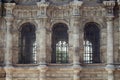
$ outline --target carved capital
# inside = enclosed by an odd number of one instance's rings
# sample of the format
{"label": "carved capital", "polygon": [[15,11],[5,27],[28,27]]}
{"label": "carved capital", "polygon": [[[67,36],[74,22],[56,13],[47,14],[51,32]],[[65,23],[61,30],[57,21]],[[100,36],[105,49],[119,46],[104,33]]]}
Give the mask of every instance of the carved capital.
{"label": "carved capital", "polygon": [[120,14],[120,1],[118,2],[119,10],[119,16]]}
{"label": "carved capital", "polygon": [[83,1],[74,0],[74,1],[69,4],[72,6],[80,6],[78,7],[82,6],[83,2]]}
{"label": "carved capital", "polygon": [[40,1],[42,2],[37,2],[37,6],[40,7],[46,7],[50,4],[48,2],[44,2]]}
{"label": "carved capital", "polygon": [[70,3],[70,5],[72,8],[72,15],[80,15],[80,10],[78,9],[82,6],[83,2],[81,1],[74,0],[74,1]]}
{"label": "carved capital", "polygon": [[104,1],[103,3],[107,11],[107,16],[114,16],[113,13],[113,8],[115,5],[115,1]]}
{"label": "carved capital", "polygon": [[6,12],[6,16],[11,17],[12,17],[12,13],[13,9],[14,8],[16,4],[14,3],[6,3],[4,4],[5,6]]}
{"label": "carved capital", "polygon": [[39,18],[47,18],[47,14],[46,16],[47,12],[47,8],[49,4],[46,2],[37,2],[37,5],[40,10],[38,10],[37,15]]}

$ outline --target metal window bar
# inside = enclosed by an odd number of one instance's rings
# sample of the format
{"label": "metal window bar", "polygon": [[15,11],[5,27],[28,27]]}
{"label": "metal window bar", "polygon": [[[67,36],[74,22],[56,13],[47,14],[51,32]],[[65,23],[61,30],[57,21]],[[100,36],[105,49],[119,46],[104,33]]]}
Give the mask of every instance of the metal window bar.
{"label": "metal window bar", "polygon": [[25,24],[27,25],[22,26],[21,32],[20,35],[20,40],[19,38],[20,42],[20,45],[19,43],[20,49],[20,54],[19,59],[20,57],[19,62],[19,63],[24,64],[32,64],[36,63],[36,39],[35,30],[34,26],[29,23]]}
{"label": "metal window bar", "polygon": [[68,61],[67,62],[68,58],[67,60],[68,56],[67,54],[68,52],[68,43],[67,45],[66,41],[59,41],[56,45],[56,63],[67,63]]}
{"label": "metal window bar", "polygon": [[68,63],[68,35],[67,31],[68,29],[65,24],[59,23],[57,25],[56,23],[53,27],[53,28],[52,32],[53,30],[52,39],[52,63]]}
{"label": "metal window bar", "polygon": [[100,61],[100,39],[99,32],[99,28],[97,28],[97,26],[95,24],[91,23],[89,25],[85,26],[84,33],[84,53],[83,57],[84,55],[83,59],[84,63],[99,63]]}

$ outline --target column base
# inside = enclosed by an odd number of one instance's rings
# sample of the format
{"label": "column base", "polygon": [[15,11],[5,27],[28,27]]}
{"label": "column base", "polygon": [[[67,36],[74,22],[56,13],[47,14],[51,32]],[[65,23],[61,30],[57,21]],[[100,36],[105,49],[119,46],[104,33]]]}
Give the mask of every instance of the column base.
{"label": "column base", "polygon": [[110,71],[114,71],[115,70],[115,66],[110,64],[109,64],[107,65],[106,65],[105,69],[109,72]]}
{"label": "column base", "polygon": [[71,67],[75,70],[77,70],[81,71],[82,70],[82,66],[78,65],[74,65]]}

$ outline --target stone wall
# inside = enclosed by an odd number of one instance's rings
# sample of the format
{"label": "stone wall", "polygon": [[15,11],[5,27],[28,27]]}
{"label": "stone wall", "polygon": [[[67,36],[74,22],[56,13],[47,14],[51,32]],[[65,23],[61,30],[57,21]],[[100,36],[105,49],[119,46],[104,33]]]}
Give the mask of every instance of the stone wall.
{"label": "stone wall", "polygon": [[[120,19],[118,18],[114,18],[113,11],[113,7],[115,6],[115,2],[113,1],[104,1],[103,3],[99,4],[95,2],[95,5],[91,4],[92,3],[86,0],[85,2],[75,0],[75,1],[71,2],[68,4],[64,5],[60,5],[58,6],[49,4],[49,2],[37,2],[36,4],[26,5],[18,5],[14,3],[5,3],[4,6],[6,13],[5,17],[0,18],[1,23],[0,24],[1,25],[0,30],[0,62],[2,67],[0,69],[0,80],[62,80],[96,80],[119,80],[120,78],[119,76],[120,72],[119,68],[120,62],[119,48],[120,46],[120,29],[119,23],[120,25]],[[22,24],[27,23],[25,22],[30,22],[36,26],[36,30],[37,52],[37,64],[18,64],[19,58],[19,41],[20,29]],[[69,63],[67,64],[52,64],[51,61],[52,47],[51,49],[52,39],[51,40],[53,24],[62,23],[66,24],[69,29],[68,31],[69,39]],[[83,61],[84,45],[83,47],[84,31],[85,24],[90,23],[88,22],[93,22],[97,24],[100,30],[100,53],[101,63],[95,64],[84,64]],[[118,65],[117,67],[115,66]]]}

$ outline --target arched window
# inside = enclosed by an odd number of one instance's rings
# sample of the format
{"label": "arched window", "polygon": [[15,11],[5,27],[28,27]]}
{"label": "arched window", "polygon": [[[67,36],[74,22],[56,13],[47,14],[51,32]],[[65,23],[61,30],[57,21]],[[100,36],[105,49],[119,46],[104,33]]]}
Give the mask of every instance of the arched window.
{"label": "arched window", "polygon": [[20,39],[18,40],[20,40],[19,44],[20,48],[19,61],[19,63],[24,64],[29,64],[33,63],[31,64],[36,63],[36,37],[35,30],[36,30],[34,25],[30,23],[26,23],[22,25],[21,28],[20,35]]}
{"label": "arched window", "polygon": [[95,23],[91,23],[93,22],[86,24],[84,30],[84,55],[83,60],[84,58],[84,63],[100,63],[100,31],[97,24]]}
{"label": "arched window", "polygon": [[68,29],[66,25],[61,23],[57,23],[59,24],[56,24],[53,26],[52,33],[53,31],[52,36],[52,63],[67,63],[68,61],[68,35],[67,31]]}

